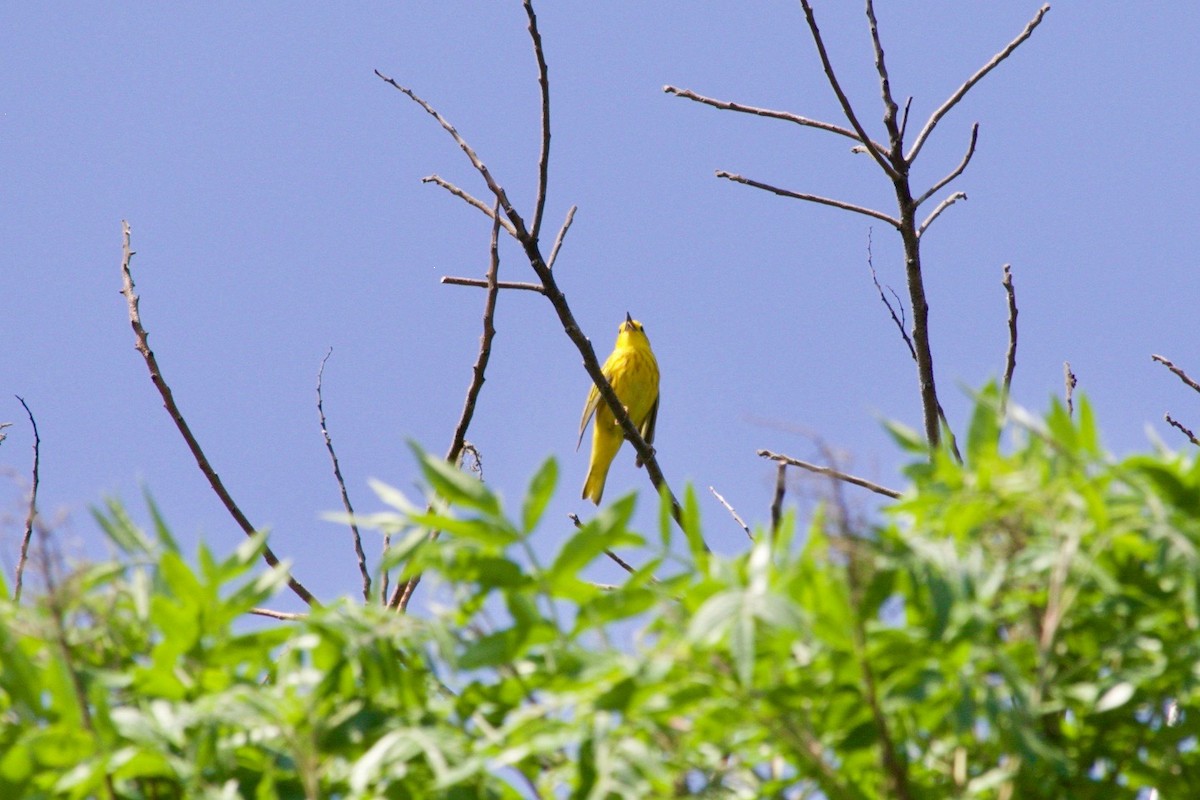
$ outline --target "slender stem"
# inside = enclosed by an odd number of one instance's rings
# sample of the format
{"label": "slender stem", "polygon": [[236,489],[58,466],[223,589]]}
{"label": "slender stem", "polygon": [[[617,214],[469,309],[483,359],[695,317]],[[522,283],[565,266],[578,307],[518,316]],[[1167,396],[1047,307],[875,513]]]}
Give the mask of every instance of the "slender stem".
{"label": "slender stem", "polygon": [[[494,318],[497,298],[499,293],[498,277],[499,261],[498,240],[500,225],[498,198],[492,212],[493,221],[489,249],[490,258],[487,276],[487,292],[484,307],[479,351],[473,369],[472,380],[467,391],[462,411],[446,456],[446,462],[456,465],[465,445],[467,431],[472,420],[479,394],[485,381],[485,371],[490,359],[492,344],[495,335]],[[418,574],[409,578],[406,582],[398,584],[389,605],[402,611],[406,610],[408,604],[422,576]],[[429,539],[436,539],[441,531],[432,531]]]}
{"label": "slender stem", "polygon": [[708,486],[709,490],[714,496],[726,509],[730,514],[734,520],[745,532],[752,542],[755,538],[749,527],[732,506],[726,500],[713,486]]}
{"label": "slender stem", "polygon": [[371,579],[359,530],[355,521],[354,510],[346,486],[328,428],[323,406],[323,375],[326,364],[332,353],[331,346],[320,363],[317,378],[316,390],[320,429],[331,460],[335,480],[338,486],[343,506],[348,516],[353,546],[361,578],[364,601],[369,604],[371,593]]}
{"label": "slender stem", "polygon": [[[443,276],[440,282],[447,285],[458,285],[485,288],[490,287],[486,279],[478,279],[448,276]],[[539,284],[519,282],[509,282],[501,281],[496,284],[498,289],[533,291],[539,293],[544,293],[543,287]]]}
{"label": "slender stem", "polygon": [[1045,4],[1037,12],[1022,32],[988,62],[969,78],[932,114],[915,140],[906,157],[906,161],[910,163],[915,159],[933,130],[940,121],[965,95],[970,89],[1011,54],[1018,46],[1028,39],[1050,9],[1049,4]]}
{"label": "slender stem", "polygon": [[1182,368],[1178,367],[1168,359],[1160,355],[1152,354],[1152,360],[1162,364],[1178,377],[1184,383],[1195,391],[1200,392],[1200,383],[1198,383],[1187,375]]}
{"label": "slender stem", "polygon": [[568,211],[565,220],[560,228],[552,247],[547,263],[548,268],[553,269],[565,237],[573,222],[574,217],[577,211],[578,207],[573,204]]}
{"label": "slender stem", "polygon": [[16,396],[28,416],[34,437],[33,452],[33,460],[31,474],[31,486],[24,529],[15,576],[14,602],[20,603],[23,581],[23,575],[27,560],[29,547],[32,539],[37,511],[37,497],[39,485],[40,447],[40,438],[36,420],[25,400],[21,396]]}
{"label": "slender stem", "polygon": [[786,475],[787,461],[778,460],[774,495],[770,510],[772,532],[777,534],[782,520],[782,511],[786,488]]}
{"label": "slender stem", "polygon": [[547,63],[545,59],[543,43],[537,25],[537,21],[531,0],[522,0],[528,19],[528,31],[531,38],[537,63],[541,105],[541,138],[538,171],[537,193],[530,226],[530,235],[535,241],[539,238],[545,205],[548,181],[548,170],[551,135],[550,100]]}
{"label": "slender stem", "polygon": [[1002,284],[1006,293],[1008,309],[1008,329],[1009,333],[1004,372],[1002,410],[1011,392],[1011,384],[1016,364],[1016,359],[1018,332],[1017,324],[1018,310],[1010,265],[1006,263],[1003,267],[1003,275]]}
{"label": "slender stem", "polygon": [[1165,413],[1164,418],[1166,422],[1177,429],[1186,436],[1193,445],[1200,446],[1200,441],[1192,430],[1182,425],[1179,421],[1172,417],[1170,413]]}
{"label": "slender stem", "polygon": [[953,193],[944,199],[928,216],[916,229],[916,236],[920,238],[937,217],[938,217],[949,207],[960,200],[968,200],[967,193],[959,191]]}
{"label": "slender stem", "polygon": [[[815,128],[840,135],[861,143],[859,135],[849,128],[791,113],[710,98],[688,90],[669,85],[663,88],[663,92],[682,98],[687,99],[722,110],[727,110],[791,122],[802,126]],[[872,141],[870,145],[882,152],[887,149],[877,142]]]}
{"label": "slender stem", "polygon": [[979,124],[974,122],[968,148],[963,158],[955,169],[916,199],[915,203],[918,207],[934,194],[963,173],[972,158],[976,148],[979,128]]}
{"label": "slender stem", "polygon": [[[445,189],[453,195],[463,200],[472,206],[480,210],[491,219],[495,219],[491,209],[481,201],[459,187],[435,174],[422,178],[422,183],[432,183]],[[501,224],[510,235],[516,234],[508,220],[502,220]]]}
{"label": "slender stem", "polygon": [[[233,499],[208,460],[175,402],[172,391],[164,378],[154,355],[148,344],[148,334],[140,321],[139,298],[135,293],[131,269],[132,258],[135,254],[130,245],[131,234],[128,222],[123,221],[123,255],[121,267],[123,279],[122,293],[127,301],[129,319],[135,335],[135,347],[142,356],[148,368],[152,382],[161,395],[166,409],[183,437],[199,468],[222,503],[247,536],[253,536],[257,531]],[[288,584],[292,591],[310,606],[319,606],[317,599],[300,583],[293,577],[289,575]],[[276,567],[281,563],[269,546],[263,545],[263,558],[269,566]]]}
{"label": "slender stem", "polygon": [[759,456],[785,464],[798,467],[814,473],[825,475],[869,490],[878,494],[895,499],[901,497],[901,492],[880,485],[865,479],[854,476],[829,467],[821,466],[763,449],[756,452]]}
{"label": "slender stem", "polygon": [[717,170],[716,177],[725,179],[764,190],[780,196],[803,200],[834,207],[872,217],[887,223],[898,229],[900,222],[884,213],[869,208],[830,198],[792,191],[750,179],[743,176],[722,170]]}

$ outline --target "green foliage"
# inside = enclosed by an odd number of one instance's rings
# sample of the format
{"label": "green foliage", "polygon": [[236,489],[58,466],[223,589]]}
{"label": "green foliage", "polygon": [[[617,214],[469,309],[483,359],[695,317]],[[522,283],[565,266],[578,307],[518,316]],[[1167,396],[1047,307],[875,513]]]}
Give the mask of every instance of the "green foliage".
{"label": "green foliage", "polygon": [[[482,482],[417,451],[430,494],[428,506],[379,486],[389,511],[367,519],[394,534],[406,574],[424,573],[434,608],[417,616],[338,602],[294,621],[247,624],[246,611],[269,600],[286,578],[283,570],[260,571],[261,535],[221,560],[205,548],[186,560],[153,505],[154,532],[147,535],[114,503],[98,517],[123,559],[79,569],[31,603],[0,602],[0,797],[508,798],[539,797],[1117,798],[1156,788],[1169,797],[1200,797],[1197,703],[1200,680],[1200,461],[1168,453],[1115,460],[1103,454],[1090,406],[1082,400],[1074,419],[1057,403],[1043,419],[1011,407],[1006,427],[994,386],[980,393],[960,464],[949,450],[927,456],[900,427],[892,431],[913,453],[909,488],[870,529],[851,530],[834,505],[819,512],[798,538],[792,514],[736,556],[706,552],[696,494],[684,495],[682,534],[664,507],[656,536],[631,531],[635,497],[621,498],[574,531],[549,526],[542,517],[559,478],[553,460],[541,467],[515,515]],[[618,586],[597,586],[588,576],[605,549],[639,548],[641,566]],[[548,536],[562,541],[547,565],[538,560]]]}

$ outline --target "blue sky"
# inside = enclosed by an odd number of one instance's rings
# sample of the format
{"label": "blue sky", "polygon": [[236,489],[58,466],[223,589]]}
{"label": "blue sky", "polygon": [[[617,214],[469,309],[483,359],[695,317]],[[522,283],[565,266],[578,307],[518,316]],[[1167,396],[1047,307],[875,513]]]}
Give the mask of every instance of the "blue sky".
{"label": "blue sky", "polygon": [[[368,477],[412,490],[416,473],[407,438],[444,453],[461,406],[480,332],[482,290],[439,285],[441,275],[484,275],[490,226],[481,214],[419,178],[435,172],[483,197],[485,189],[453,143],[420,109],[372,74],[375,68],[424,95],[456,125],[526,213],[532,200],[538,141],[536,69],[518,2],[413,2],[388,4],[14,5],[0,27],[0,220],[4,236],[0,421],[15,422],[0,450],[0,555],[12,574],[32,439],[14,393],[27,399],[41,427],[43,518],[80,552],[105,552],[87,509],[114,495],[141,512],[140,489],[149,488],[182,538],[228,550],[242,538],[195,467],[135,352],[120,290],[120,220],[132,223],[142,315],[166,377],[214,465],[254,524],[271,527],[274,550],[295,562],[297,576],[323,599],[359,591],[346,531],[319,518],[340,505],[315,417],[314,382],[320,359],[334,347],[325,375],[326,412],[353,498],[361,510],[377,510]],[[754,455],[760,447],[823,461],[809,433],[845,454],[850,470],[895,486],[902,459],[879,424],[884,417],[921,427],[915,370],[871,283],[865,257],[871,220],[717,180],[716,169],[890,211],[890,184],[840,136],[700,106],[662,93],[665,83],[717,97],[842,122],[796,3],[540,3],[539,18],[550,69],[554,132],[545,242],[573,203],[580,208],[555,271],[580,323],[603,359],[627,310],[645,323],[664,374],[657,443],[662,467],[678,493],[689,480],[701,487],[711,545],[733,552],[745,537],[703,488],[713,484],[750,522],[766,518],[774,469]],[[1187,443],[1160,421],[1163,411],[1200,426],[1200,401],[1149,356],[1161,352],[1197,375],[1195,225],[1200,7],[1059,2],[1033,37],[942,122],[916,165],[916,184],[933,182],[961,159],[972,122],[982,126],[975,160],[951,189],[969,194],[927,233],[924,252],[938,384],[951,424],[963,431],[972,388],[1001,372],[1007,336],[1000,266],[1012,263],[1021,313],[1015,400],[1039,410],[1062,388],[1062,361],[1070,360],[1116,454],[1148,448],[1147,426],[1177,447]],[[492,363],[469,438],[483,453],[485,479],[514,501],[541,460],[555,454],[564,478],[538,545],[549,552],[566,533],[566,513],[591,511],[577,498],[588,456],[573,449],[588,378],[544,297],[502,293]],[[1028,22],[1035,3],[881,2],[877,10],[896,95],[913,97],[911,129]],[[839,74],[869,130],[882,138],[877,84],[860,3],[819,3],[816,11]],[[871,237],[879,278],[905,295],[897,235],[876,222]],[[649,486],[626,447],[609,477],[607,499]],[[502,242],[501,279],[534,278],[516,246]]]}

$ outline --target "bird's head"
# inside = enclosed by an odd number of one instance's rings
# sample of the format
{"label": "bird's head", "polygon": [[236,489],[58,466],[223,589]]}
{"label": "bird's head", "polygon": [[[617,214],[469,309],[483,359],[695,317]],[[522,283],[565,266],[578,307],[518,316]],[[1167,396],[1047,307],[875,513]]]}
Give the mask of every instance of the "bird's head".
{"label": "bird's head", "polygon": [[625,321],[619,326],[616,346],[619,348],[623,347],[638,346],[648,347],[649,343],[642,324],[636,320],[627,312]]}

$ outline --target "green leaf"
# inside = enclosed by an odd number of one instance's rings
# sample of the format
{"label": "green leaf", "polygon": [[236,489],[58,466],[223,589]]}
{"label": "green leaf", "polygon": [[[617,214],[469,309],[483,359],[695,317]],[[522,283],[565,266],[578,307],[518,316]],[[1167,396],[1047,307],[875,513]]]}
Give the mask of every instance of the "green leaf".
{"label": "green leaf", "polygon": [[967,453],[968,461],[972,466],[977,468],[981,462],[995,454],[998,450],[1001,427],[1001,420],[999,412],[1000,392],[999,388],[993,380],[987,384],[976,396],[974,409],[968,432],[967,443]]}
{"label": "green leaf", "polygon": [[424,477],[436,493],[454,505],[476,509],[492,516],[499,516],[501,512],[499,500],[481,480],[465,473],[459,469],[434,455],[424,452],[414,442],[409,445],[418,458]]}
{"label": "green leaf", "polygon": [[522,517],[523,533],[528,534],[535,528],[540,521],[557,485],[558,479],[558,466],[556,461],[552,456],[543,463],[531,481],[527,493],[523,507]]}

